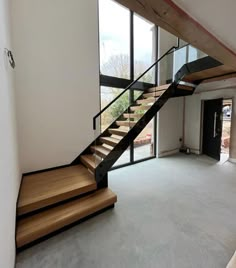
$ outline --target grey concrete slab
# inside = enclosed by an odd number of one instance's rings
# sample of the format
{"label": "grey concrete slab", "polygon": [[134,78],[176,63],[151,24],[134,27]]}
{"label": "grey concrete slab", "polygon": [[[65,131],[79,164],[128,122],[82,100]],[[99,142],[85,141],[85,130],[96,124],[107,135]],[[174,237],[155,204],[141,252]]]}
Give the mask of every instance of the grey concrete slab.
{"label": "grey concrete slab", "polygon": [[213,160],[204,156],[184,155],[180,154],[175,156],[152,160],[110,172],[109,177],[109,182],[111,189],[118,194],[118,202],[115,208],[70,229],[21,253],[17,257],[17,268],[127,268],[225,268],[236,248],[236,166],[230,163],[219,164]]}

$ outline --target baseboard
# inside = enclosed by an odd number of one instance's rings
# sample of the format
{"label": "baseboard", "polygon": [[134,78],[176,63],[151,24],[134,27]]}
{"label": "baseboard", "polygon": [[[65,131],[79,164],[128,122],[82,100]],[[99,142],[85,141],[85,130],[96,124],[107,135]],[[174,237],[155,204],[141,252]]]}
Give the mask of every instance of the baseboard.
{"label": "baseboard", "polygon": [[158,156],[159,158],[172,155],[179,153],[179,148],[176,148],[176,149],[165,151],[159,153]]}
{"label": "baseboard", "polygon": [[234,158],[229,158],[228,161],[232,163],[236,163],[236,159]]}
{"label": "baseboard", "polygon": [[62,168],[65,168],[71,166],[71,164],[67,164],[59,166],[43,169],[34,171],[23,173],[22,176],[34,175],[35,174],[39,173],[46,172]]}
{"label": "baseboard", "polygon": [[190,148],[190,152],[194,154],[200,155],[201,153],[199,149]]}

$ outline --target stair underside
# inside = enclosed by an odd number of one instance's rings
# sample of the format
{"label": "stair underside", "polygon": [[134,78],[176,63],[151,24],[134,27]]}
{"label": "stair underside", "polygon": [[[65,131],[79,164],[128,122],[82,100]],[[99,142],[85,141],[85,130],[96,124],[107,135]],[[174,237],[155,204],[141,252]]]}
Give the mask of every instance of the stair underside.
{"label": "stair underside", "polygon": [[172,84],[167,84],[163,85],[155,87],[150,88],[146,91],[151,92],[158,92],[163,93],[166,89],[167,91],[168,87]]}
{"label": "stair underside", "polygon": [[226,74],[235,73],[235,70],[230,67],[229,67],[225,65],[221,65],[213,68],[206,69],[196,72],[191,73],[187,75],[183,78],[183,81],[190,82],[199,80],[203,80],[215,77],[219,76],[218,77]]}
{"label": "stair underside", "polygon": [[97,186],[93,176],[83,165],[75,165],[77,166],[72,166],[49,171],[31,175],[25,176],[23,178],[19,199],[17,211],[17,215],[22,215],[33,211],[56,203],[91,191],[96,190]]}
{"label": "stair underside", "polygon": [[16,237],[17,249],[23,246],[62,228],[97,212],[114,204],[117,200],[117,196],[108,188],[104,188],[82,198],[71,201],[53,208],[51,208],[37,214],[19,220],[17,224]]}

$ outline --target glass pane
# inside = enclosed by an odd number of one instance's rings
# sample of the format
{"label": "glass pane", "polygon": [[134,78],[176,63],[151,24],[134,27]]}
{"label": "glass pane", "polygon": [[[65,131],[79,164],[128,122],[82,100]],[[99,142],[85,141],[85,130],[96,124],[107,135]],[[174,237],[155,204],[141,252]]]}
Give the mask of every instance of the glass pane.
{"label": "glass pane", "polygon": [[117,166],[125,164],[130,163],[130,147],[128,147],[128,148],[120,157],[113,166]]}
{"label": "glass pane", "polygon": [[197,59],[197,53],[198,53],[196,48],[195,48],[191,46],[189,46],[188,56],[188,60],[189,62],[194,61]]}
{"label": "glass pane", "polygon": [[208,55],[203,52],[192,46],[188,46],[188,62],[194,61],[196,60],[207,56]]}
{"label": "glass pane", "polygon": [[[175,54],[171,53],[170,54],[164,57],[159,64],[160,73],[159,76],[160,85],[166,84],[171,82],[173,77],[173,71],[174,55]],[[159,55],[161,56],[165,54],[170,48],[177,45],[177,37],[161,28],[160,27],[159,34]]]}
{"label": "glass pane", "polygon": [[109,0],[99,0],[99,20],[100,42],[100,69],[102,74],[122,78],[130,78],[130,41],[130,15],[129,10],[113,1]]}
{"label": "glass pane", "polygon": [[[141,75],[155,60],[156,56],[155,46],[156,36],[155,38],[156,34],[155,26],[154,24],[135,14],[134,17],[134,77],[135,79]],[[155,77],[154,73],[155,69],[153,67],[153,70],[140,79],[140,81],[152,83],[155,81]]]}
{"label": "glass pane", "polygon": [[153,156],[154,156],[154,119],[148,123],[148,124],[134,141],[134,161],[135,161]]}
{"label": "glass pane", "polygon": [[[101,118],[101,128],[102,132],[104,130],[127,109],[129,105],[129,91],[127,91],[115,102],[105,111],[102,113]],[[121,93],[124,89],[105,87],[101,86],[101,109],[102,109],[110,103],[115,97]]]}
{"label": "glass pane", "polygon": [[160,85],[162,85],[167,84],[172,82],[173,74],[174,55],[174,54],[175,53],[171,53],[167,55],[160,61],[159,65],[160,73]]}
{"label": "glass pane", "polygon": [[134,101],[138,99],[138,97],[139,97],[144,93],[141,91],[137,90],[133,90]]}
{"label": "glass pane", "polygon": [[187,50],[188,52],[187,48],[189,47],[186,46],[182,48],[175,51],[174,54],[174,73],[177,73],[181,68],[187,61]]}
{"label": "glass pane", "polygon": [[179,41],[179,46],[180,44],[179,48],[180,47],[187,45],[187,42],[181,39]]}

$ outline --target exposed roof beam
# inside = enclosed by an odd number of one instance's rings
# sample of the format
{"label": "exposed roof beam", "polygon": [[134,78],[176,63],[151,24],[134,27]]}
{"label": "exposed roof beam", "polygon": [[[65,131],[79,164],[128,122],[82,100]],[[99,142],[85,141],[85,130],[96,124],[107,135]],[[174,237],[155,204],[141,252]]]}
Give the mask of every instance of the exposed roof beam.
{"label": "exposed roof beam", "polygon": [[185,12],[181,9],[171,0],[115,0],[140,15],[152,22],[182,39],[196,47],[212,57],[216,59],[224,64],[229,66],[236,70],[236,53],[228,48],[214,36],[196,21]]}

